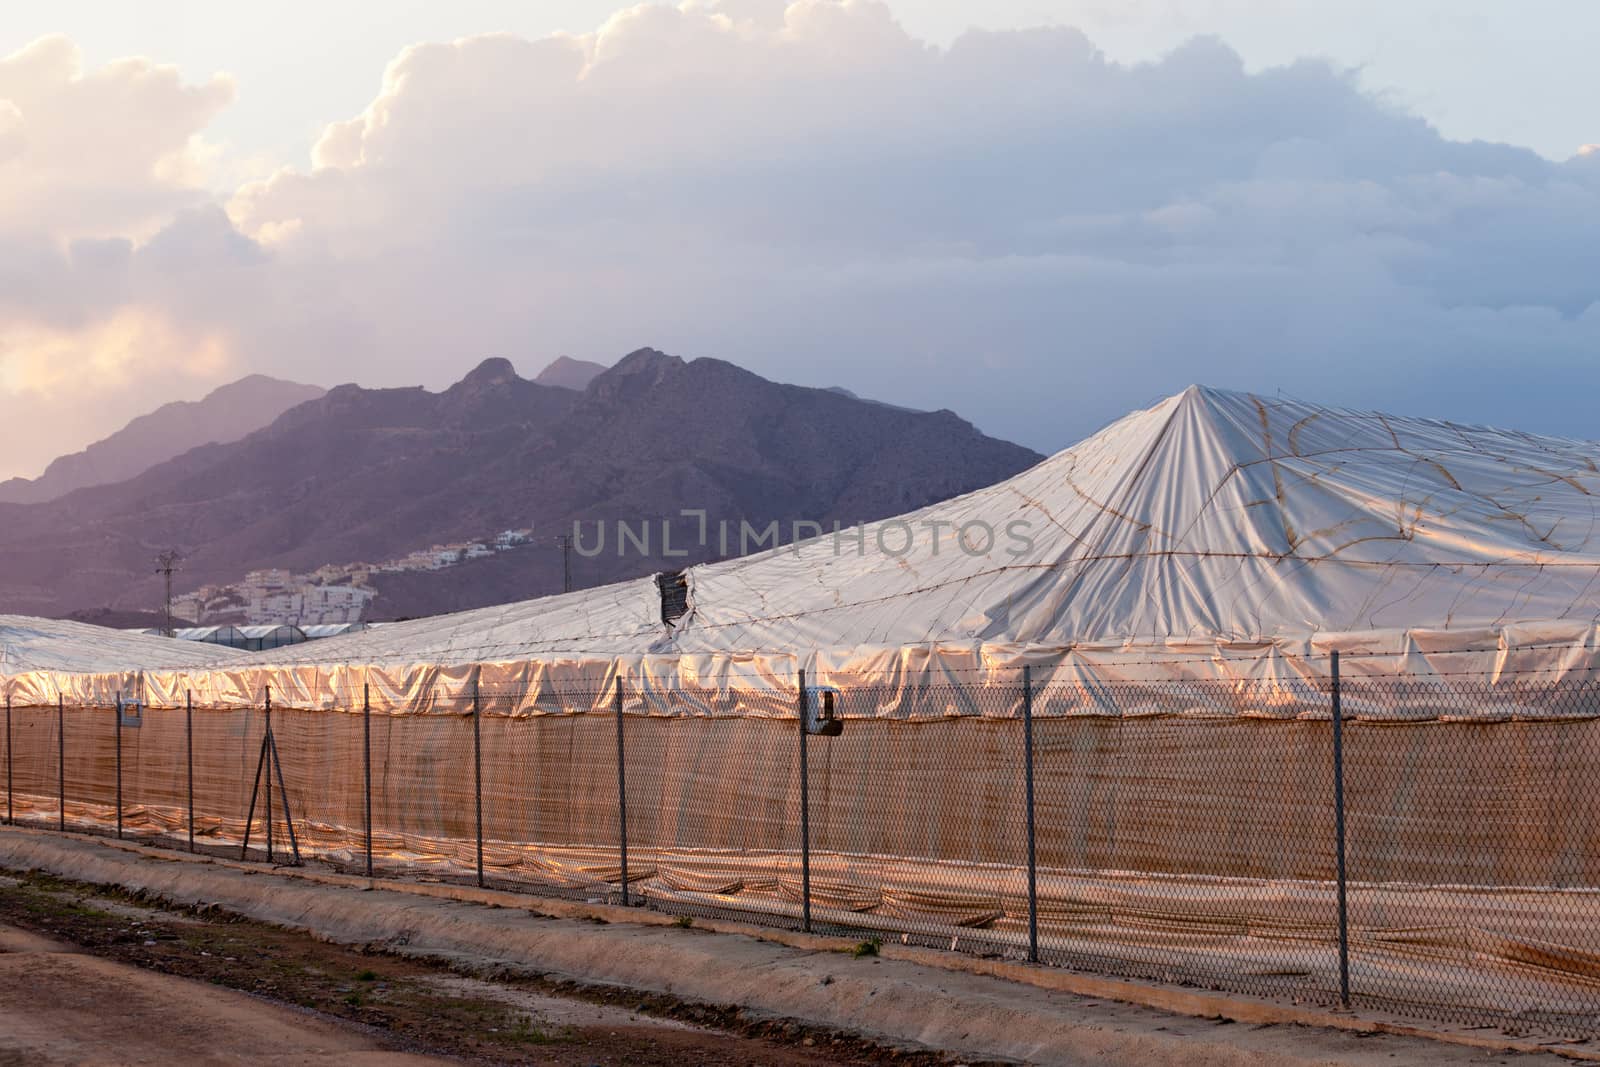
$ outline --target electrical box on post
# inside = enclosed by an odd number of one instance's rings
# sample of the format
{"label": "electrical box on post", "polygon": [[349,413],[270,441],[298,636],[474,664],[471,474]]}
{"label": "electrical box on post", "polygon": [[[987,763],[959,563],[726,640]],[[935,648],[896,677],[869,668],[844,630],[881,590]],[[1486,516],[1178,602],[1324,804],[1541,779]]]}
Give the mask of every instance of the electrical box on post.
{"label": "electrical box on post", "polygon": [[811,686],[806,688],[806,733],[814,735],[836,737],[842,733],[842,693],[837,688],[829,686]]}

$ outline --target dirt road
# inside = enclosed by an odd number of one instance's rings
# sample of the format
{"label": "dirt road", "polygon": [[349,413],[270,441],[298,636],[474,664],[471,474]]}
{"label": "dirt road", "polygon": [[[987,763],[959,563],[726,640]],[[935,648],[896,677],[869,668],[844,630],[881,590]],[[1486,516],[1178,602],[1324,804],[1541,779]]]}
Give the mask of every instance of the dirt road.
{"label": "dirt road", "polygon": [[375,955],[233,916],[196,914],[148,907],[117,893],[34,874],[0,878],[0,1064],[414,1064],[461,1062],[572,1065],[757,1065],[935,1063],[938,1058],[875,1048],[843,1035],[782,1028],[768,1035],[760,1021],[716,1018],[668,999],[616,990],[564,989],[529,979],[486,980],[458,975],[442,965]]}
{"label": "dirt road", "polygon": [[[1098,988],[1065,990],[980,972],[988,964],[891,945],[866,954],[843,939],[684,925],[654,913],[429,884],[377,883],[311,870],[286,870],[9,827],[0,829],[0,861],[17,877],[0,880],[0,923],[52,938],[104,959],[221,985],[310,1011],[325,1023],[354,1026],[381,1051],[451,1055],[475,1062],[530,1064],[907,1064],[918,1067],[1010,1057],[1007,1062],[1096,1065],[1181,1062],[1199,1067],[1367,1067],[1475,1063],[1559,1067],[1577,1057],[1600,1063],[1600,1048],[1551,1036],[1542,1039],[1350,1016],[1164,987],[1139,987],[1061,974],[1064,981]],[[1124,1002],[1123,989],[1184,1004],[1177,1012]]]}
{"label": "dirt road", "polygon": [[83,954],[74,947],[12,927],[0,927],[0,1064],[161,1064],[182,1063],[243,1064],[430,1064],[447,1062],[386,1047],[369,1033],[275,1003],[202,983],[176,978]]}

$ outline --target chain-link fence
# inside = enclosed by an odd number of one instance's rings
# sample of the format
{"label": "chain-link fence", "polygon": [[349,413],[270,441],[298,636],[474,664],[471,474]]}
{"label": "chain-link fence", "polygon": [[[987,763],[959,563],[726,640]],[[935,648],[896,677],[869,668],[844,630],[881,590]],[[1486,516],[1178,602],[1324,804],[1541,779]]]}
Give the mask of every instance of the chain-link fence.
{"label": "chain-link fence", "polygon": [[330,710],[243,708],[5,707],[6,816],[16,823],[108,833],[200,851],[290,862],[314,860],[373,875],[455,881],[942,948],[1136,978],[1583,1037],[1600,1036],[1600,801],[1590,787],[1600,751],[1600,689],[1593,682],[1478,675],[1339,679],[1336,656],[1326,677],[1289,682],[1149,682],[1112,686],[1030,677],[839,691],[828,729],[816,687],[741,693],[732,707],[675,691],[488,691],[389,708],[361,689]]}

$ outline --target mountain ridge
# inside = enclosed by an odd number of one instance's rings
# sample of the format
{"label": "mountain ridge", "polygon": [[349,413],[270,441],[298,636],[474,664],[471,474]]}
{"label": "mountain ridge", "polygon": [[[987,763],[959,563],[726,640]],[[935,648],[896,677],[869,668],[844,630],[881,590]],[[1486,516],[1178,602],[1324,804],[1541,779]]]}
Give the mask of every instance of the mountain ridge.
{"label": "mountain ridge", "polygon": [[[690,544],[685,510],[705,510],[709,520],[856,522],[886,516],[1000,479],[1040,459],[1027,449],[986,437],[952,413],[906,413],[816,389],[777,384],[733,364],[638,349],[592,380],[582,393],[521,378],[505,360],[487,359],[444,391],[338,386],[235,442],[200,446],[119,483],[35,505],[0,505],[0,602],[10,610],[52,614],[89,607],[149,608],[160,595],[149,561],[158,550],[175,545],[187,556],[178,591],[240,579],[247,570],[274,567],[304,572],[328,563],[381,562],[433,544],[479,539],[500,530],[533,527],[545,541],[577,522],[675,523],[673,544]],[[372,575],[381,599],[405,586],[406,614],[523,598],[560,589],[560,553],[533,547],[494,567],[465,565],[420,578]],[[582,585],[615,580],[681,564],[658,541],[646,552],[607,555],[578,569]],[[696,545],[688,563],[719,555],[719,545]]]}
{"label": "mountain ridge", "polygon": [[54,459],[37,479],[13,478],[0,483],[0,503],[44,503],[80,489],[123,481],[190,449],[211,443],[228,443],[271,423],[287,409],[321,396],[324,389],[254,373],[214,389],[198,401],[173,401],[132,419],[119,430],[75,452]]}

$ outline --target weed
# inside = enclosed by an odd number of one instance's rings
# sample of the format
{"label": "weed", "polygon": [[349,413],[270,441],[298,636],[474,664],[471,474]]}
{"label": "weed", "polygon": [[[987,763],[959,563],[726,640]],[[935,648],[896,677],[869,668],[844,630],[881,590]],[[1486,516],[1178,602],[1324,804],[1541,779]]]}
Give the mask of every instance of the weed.
{"label": "weed", "polygon": [[533,1045],[543,1045],[557,1043],[568,1039],[566,1031],[554,1033],[547,1032],[536,1025],[531,1017],[523,1016],[518,1019],[513,1027],[503,1033],[503,1037],[513,1043]]}

